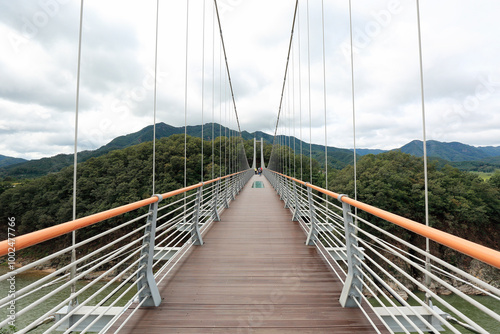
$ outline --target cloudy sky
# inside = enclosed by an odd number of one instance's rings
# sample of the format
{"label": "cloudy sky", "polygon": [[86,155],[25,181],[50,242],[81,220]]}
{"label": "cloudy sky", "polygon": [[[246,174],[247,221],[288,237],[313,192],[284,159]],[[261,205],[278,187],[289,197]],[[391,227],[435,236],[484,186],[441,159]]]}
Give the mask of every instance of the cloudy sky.
{"label": "cloudy sky", "polygon": [[[31,159],[72,152],[75,122],[76,84],[80,1],[74,0],[0,0],[0,154]],[[500,20],[500,1],[444,0],[439,1],[421,0],[425,104],[428,140],[458,141],[477,146],[500,146]],[[79,117],[79,149],[96,149],[117,136],[137,131],[153,123],[156,1],[84,0]],[[357,147],[391,149],[422,137],[422,126],[416,10],[414,0],[352,0]],[[328,142],[330,146],[351,148],[353,144],[351,74],[349,54],[349,16],[347,0],[324,0],[326,67],[323,63],[321,0],[301,0],[282,117],[282,131],[309,141],[309,118],[313,143],[324,144],[325,121],[323,72],[326,78],[326,111]],[[189,0],[189,25],[186,24],[186,2],[160,0],[159,13],[157,96],[157,121],[183,127],[186,92],[186,27],[188,32],[187,63],[187,118],[190,125],[213,121],[235,127],[221,54],[218,28],[214,29],[213,1],[207,0]],[[218,0],[222,24],[238,113],[242,130],[273,133],[279,104],[295,0]]]}

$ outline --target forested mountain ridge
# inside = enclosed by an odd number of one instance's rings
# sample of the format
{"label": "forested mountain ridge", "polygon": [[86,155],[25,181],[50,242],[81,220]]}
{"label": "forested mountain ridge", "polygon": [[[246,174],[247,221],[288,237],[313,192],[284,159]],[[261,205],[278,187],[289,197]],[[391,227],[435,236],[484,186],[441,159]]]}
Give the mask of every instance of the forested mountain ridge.
{"label": "forested mountain ridge", "polygon": [[[100,157],[94,157],[78,165],[77,172],[77,217],[81,217],[150,197],[152,190],[152,141],[113,151]],[[0,195],[0,218],[5,221],[9,217],[16,217],[17,234],[22,234],[71,220],[72,216],[72,183],[73,167],[69,166],[58,172],[27,181],[13,188],[5,189]],[[174,135],[158,140],[156,146],[156,189],[163,193],[183,187],[184,181],[184,135]],[[212,164],[211,150],[204,150],[204,164],[205,180],[211,177],[212,170],[217,177],[221,171],[223,175],[228,173],[225,154],[226,141],[222,138],[216,138],[214,145],[214,159]],[[187,184],[193,184],[200,182],[201,166],[201,139],[187,136]],[[206,147],[212,147],[211,142],[205,141]],[[222,164],[218,159],[222,156]]]}
{"label": "forested mountain ridge", "polygon": [[[33,178],[60,171],[65,167],[73,164],[73,154],[60,154],[55,156],[51,157],[28,161],[0,169],[0,177],[23,178]],[[78,153],[78,162],[84,162],[91,158],[104,155],[114,150],[126,148],[131,146],[150,141],[153,139],[153,126],[150,125],[137,132],[115,138],[107,144],[95,150],[82,151]],[[193,126],[187,126],[186,132],[188,136],[201,138],[203,133],[204,140],[211,140],[213,131],[213,139],[222,136],[228,136],[240,135],[235,131],[216,123],[207,123],[202,127],[201,125]],[[335,168],[342,168],[353,162],[352,154],[349,150],[332,147],[328,147],[328,161]],[[156,124],[156,139],[166,138],[176,134],[184,134],[186,128],[182,127],[175,127],[161,122]],[[263,138],[268,144],[273,144],[274,136],[259,131],[252,133],[246,131],[242,131],[241,136],[244,140],[250,140]],[[301,153],[305,155],[309,156],[309,144],[296,138],[295,143],[287,137],[290,147],[294,147],[297,154]],[[318,159],[321,165],[324,165],[324,146],[312,144],[312,157]],[[278,136],[277,141],[285,142],[284,136]],[[249,160],[254,157],[248,156]]]}
{"label": "forested mountain ridge", "polygon": [[17,158],[6,156],[0,154],[0,167],[3,167],[20,163],[24,162],[28,161],[26,160],[21,158]]}
{"label": "forested mountain ridge", "polygon": [[[500,172],[496,172],[487,182],[470,173],[464,172],[450,166],[438,169],[436,163],[429,163],[430,224],[436,228],[495,249],[500,249]],[[113,151],[99,157],[95,157],[77,166],[77,217],[81,217],[143,199],[151,196],[152,141]],[[400,152],[394,151],[376,155],[371,154],[360,158],[357,167],[358,200],[419,222],[424,222],[423,167],[422,159]],[[8,217],[16,217],[16,228],[19,235],[69,221],[72,215],[72,184],[73,170],[71,166],[54,173],[23,182],[14,188],[5,189],[0,195],[0,219],[6,221]],[[156,191],[161,193],[180,188],[184,185],[184,134],[159,139],[156,144]],[[226,138],[215,138],[213,156],[210,148],[203,151],[203,168],[205,180],[230,172],[225,161]],[[187,184],[194,184],[200,182],[201,162],[201,139],[187,136]],[[309,172],[309,163],[304,163],[302,172],[299,156],[292,156],[289,148],[283,147],[282,155],[288,163],[295,161],[295,167],[285,166],[315,184],[324,188],[325,176],[316,160],[312,161],[313,171]],[[353,196],[353,166],[349,165],[341,170],[329,169],[329,190]],[[79,231],[77,237],[82,239],[113,227],[144,212],[140,210]],[[403,229],[374,217],[363,217],[417,246],[422,245],[423,239]],[[445,250],[442,246],[433,243],[432,251],[450,263],[468,264],[467,260],[459,254]],[[62,238],[56,243],[42,245],[30,249],[30,256],[36,258],[54,248],[67,246],[70,238]],[[253,151],[253,142],[249,140],[244,142],[246,152]],[[266,144],[264,152],[267,162],[271,149],[271,144]],[[118,231],[109,238],[115,238],[126,231]],[[204,141],[205,148],[212,147],[211,141]],[[1,240],[6,238],[5,231],[0,233]],[[309,156],[302,156],[305,161]]]}
{"label": "forested mountain ridge", "polygon": [[[56,156],[33,160],[3,168],[0,168],[0,177],[25,178],[33,178],[60,171],[64,167],[72,165],[74,157],[73,154],[58,154]],[[153,125],[144,128],[137,132],[122,136],[117,137],[107,144],[95,150],[90,150],[78,152],[78,162],[84,162],[91,158],[104,155],[114,150],[126,148],[131,146],[150,141],[153,139]],[[157,123],[156,130],[156,139],[164,138],[176,134],[184,134],[184,127],[175,127],[162,123]],[[201,126],[188,126],[187,131],[189,136],[201,137]],[[219,126],[214,126],[215,138],[219,137]],[[211,138],[211,130],[209,135],[206,131],[204,135],[205,140]]]}
{"label": "forested mountain ridge", "polygon": [[[500,169],[500,147],[476,147],[456,142],[448,143],[431,140],[427,142],[428,157],[437,160],[440,167],[449,164],[462,170],[468,170],[492,172],[496,169]],[[18,163],[2,166],[2,156],[0,156],[0,177],[23,178],[33,178],[60,171],[63,167],[73,165],[73,154],[61,154],[51,157],[28,161],[18,161]],[[235,131],[216,123],[208,123],[202,126],[175,127],[161,122],[156,124],[156,140],[178,134],[182,134],[186,131],[189,136],[198,137],[207,140],[221,136],[238,135]],[[82,151],[78,153],[78,162],[83,162],[93,157],[98,157],[117,149],[121,149],[153,140],[153,126],[149,125],[137,132],[117,137],[105,145],[95,150]],[[310,144],[293,137],[286,137],[281,135],[276,138],[277,143],[290,146],[299,155],[310,156],[310,147],[312,151],[311,157],[317,160],[322,167],[325,163],[325,150],[323,145]],[[352,150],[328,146],[328,162],[330,167],[340,169],[352,164],[354,159]],[[423,145],[421,140],[415,140],[395,150],[419,157],[423,156]],[[274,137],[261,131],[252,132],[242,131],[241,135],[244,140],[250,140],[263,138],[266,143],[273,144]],[[380,154],[388,151],[373,149],[356,149],[357,157],[369,154]]]}
{"label": "forested mountain ridge", "polygon": [[[428,168],[429,190],[429,203],[430,225],[444,231],[495,249],[500,249],[500,171],[496,172],[488,181],[484,181],[472,173],[461,171],[448,165],[441,169],[437,169],[437,163],[431,162]],[[358,160],[357,167],[357,194],[358,200],[419,222],[425,222],[424,209],[424,176],[422,159],[411,155],[396,151],[392,151],[376,155],[367,155]],[[339,171],[332,170],[329,176],[329,188],[338,193],[344,193],[354,197],[353,166],[349,166]],[[376,219],[381,224],[389,231],[397,229],[395,225]]]}
{"label": "forested mountain ridge", "polygon": [[[496,156],[500,156],[500,147],[476,147],[456,142],[441,142],[433,140],[429,140],[427,143],[427,153],[428,157],[437,157],[451,162],[472,161],[477,161],[487,159]],[[415,140],[399,148],[401,152],[410,154],[419,157],[423,157],[423,142],[419,140]]]}

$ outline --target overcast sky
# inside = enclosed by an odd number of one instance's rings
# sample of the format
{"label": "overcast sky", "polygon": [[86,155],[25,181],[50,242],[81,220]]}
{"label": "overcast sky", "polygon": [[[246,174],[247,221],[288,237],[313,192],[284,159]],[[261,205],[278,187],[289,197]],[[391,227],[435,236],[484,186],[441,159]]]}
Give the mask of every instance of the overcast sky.
{"label": "overcast sky", "polygon": [[[75,118],[78,37],[80,2],[75,0],[0,0],[0,154],[31,159],[72,152]],[[421,0],[421,7],[425,101],[428,140],[457,141],[477,146],[500,146],[500,19],[500,1],[444,0],[439,1]],[[117,136],[137,131],[153,122],[156,1],[86,0],[84,5],[79,118],[79,149],[96,149]],[[422,126],[416,8],[414,0],[352,0],[357,147],[387,149],[399,147],[414,139],[422,139]],[[312,124],[312,142],[323,145],[325,141],[323,70],[326,74],[326,110],[328,145],[349,148],[353,147],[351,73],[349,54],[349,16],[347,0],[324,0],[326,67],[323,63],[321,1],[309,0],[309,21],[306,0],[301,0],[282,119],[288,132],[309,142],[309,116]],[[236,102],[242,130],[273,133],[279,104],[295,0],[219,0],[222,25]],[[234,119],[230,117],[230,101],[221,56],[218,29],[214,30],[213,1],[190,0],[187,70],[188,124],[194,125],[213,120],[234,127]],[[186,50],[186,1],[160,1],[159,19],[157,121],[177,126],[184,126]]]}

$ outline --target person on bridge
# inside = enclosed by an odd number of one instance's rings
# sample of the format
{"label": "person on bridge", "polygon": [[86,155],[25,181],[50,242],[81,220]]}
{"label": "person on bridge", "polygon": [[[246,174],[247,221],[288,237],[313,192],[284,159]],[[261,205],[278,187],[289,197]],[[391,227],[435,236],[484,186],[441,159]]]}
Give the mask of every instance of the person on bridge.
{"label": "person on bridge", "polygon": [[259,176],[261,176],[262,170],[261,166],[260,168],[259,166],[258,171]]}

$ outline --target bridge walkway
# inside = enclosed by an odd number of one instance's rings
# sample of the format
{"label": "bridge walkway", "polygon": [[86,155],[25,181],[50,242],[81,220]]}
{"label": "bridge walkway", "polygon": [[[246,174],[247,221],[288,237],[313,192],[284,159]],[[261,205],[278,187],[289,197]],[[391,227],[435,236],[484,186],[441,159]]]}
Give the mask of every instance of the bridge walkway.
{"label": "bridge walkway", "polygon": [[[163,301],[159,307],[139,309],[119,333],[126,333],[348,333],[374,333],[375,331],[359,309],[342,308],[338,301],[343,286],[327,267],[314,247],[304,245],[306,237],[298,223],[291,221],[291,215],[264,176],[254,176],[222,215],[220,222],[216,222],[204,236],[205,245],[193,247],[186,260],[170,278],[161,282],[159,288]],[[265,188],[252,188],[253,181],[262,181]],[[380,331],[385,333],[385,328],[379,324]]]}

